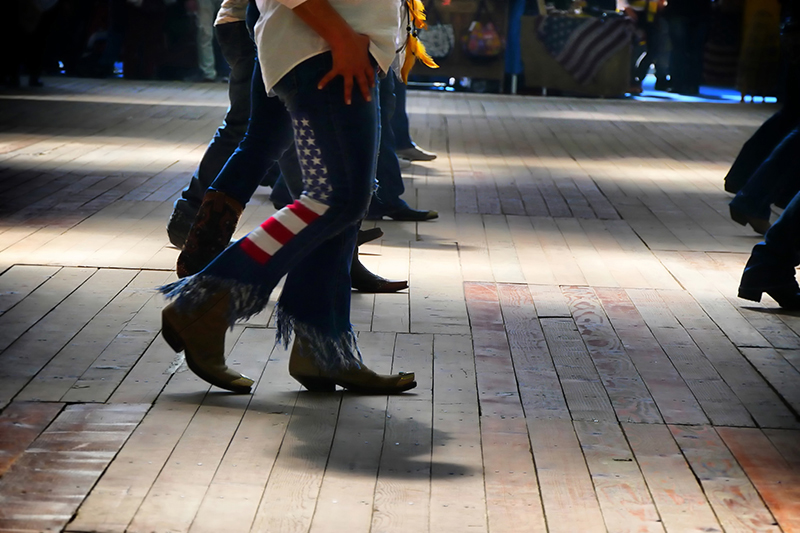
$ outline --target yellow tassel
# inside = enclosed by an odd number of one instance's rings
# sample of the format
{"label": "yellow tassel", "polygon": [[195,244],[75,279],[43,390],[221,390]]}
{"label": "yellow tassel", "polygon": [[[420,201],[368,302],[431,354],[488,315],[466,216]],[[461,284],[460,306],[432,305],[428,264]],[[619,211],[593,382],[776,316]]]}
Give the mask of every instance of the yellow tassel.
{"label": "yellow tassel", "polygon": [[407,83],[408,76],[417,58],[429,68],[440,68],[433,59],[427,52],[424,45],[416,36],[416,30],[413,28],[427,28],[425,21],[424,5],[421,0],[407,0],[406,3],[408,7],[409,19],[409,26],[413,29],[408,34],[405,47],[406,54],[404,62],[401,68],[401,77],[404,83]]}
{"label": "yellow tassel", "polygon": [[424,5],[421,0],[407,0],[406,3],[408,7],[410,22],[416,27],[422,29],[427,29],[426,17],[424,9]]}

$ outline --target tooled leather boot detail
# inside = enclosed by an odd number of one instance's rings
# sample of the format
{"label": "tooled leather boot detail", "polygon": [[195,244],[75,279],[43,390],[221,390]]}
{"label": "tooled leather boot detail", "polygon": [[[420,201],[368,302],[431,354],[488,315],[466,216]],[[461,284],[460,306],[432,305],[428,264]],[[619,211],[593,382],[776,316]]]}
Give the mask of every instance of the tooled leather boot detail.
{"label": "tooled leather boot detail", "polygon": [[212,190],[207,192],[200,207],[196,218],[188,235],[183,249],[177,261],[177,275],[181,278],[198,273],[202,270],[227,247],[235,230],[243,210],[244,206],[229,196],[221,192]]}

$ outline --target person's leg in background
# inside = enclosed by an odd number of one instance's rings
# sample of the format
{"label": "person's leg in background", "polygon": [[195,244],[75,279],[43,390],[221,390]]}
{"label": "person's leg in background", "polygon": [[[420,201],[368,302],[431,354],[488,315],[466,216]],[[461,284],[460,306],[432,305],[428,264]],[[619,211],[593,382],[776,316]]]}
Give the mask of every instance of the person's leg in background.
{"label": "person's leg in background", "polygon": [[392,117],[396,109],[395,87],[403,84],[396,81],[394,75],[390,73],[380,81],[379,87],[380,101],[381,132],[376,175],[377,187],[370,205],[367,219],[379,220],[385,215],[395,220],[424,221],[438,217],[438,212],[427,210],[417,210],[410,207],[401,197],[405,191],[398,157],[395,152],[395,140],[391,123]]}
{"label": "person's leg in background", "polygon": [[245,135],[202,196],[202,200],[187,236],[185,244],[177,262],[177,270],[179,277],[195,274],[201,270],[227,246],[235,230],[245,205],[249,202],[270,167],[292,148],[292,123],[285,106],[277,97],[269,97],[266,92],[259,65],[257,61],[252,72],[250,118]]}
{"label": "person's leg in background", "polygon": [[28,76],[29,76],[28,83],[29,87],[42,87],[43,85],[41,78],[44,66],[45,54],[55,20],[54,16],[57,13],[52,8],[41,13],[37,25],[29,35],[29,39],[27,64]]}
{"label": "person's leg in background", "polygon": [[704,19],[697,19],[689,22],[687,26],[687,44],[688,48],[687,52],[688,56],[685,70],[687,94],[694,95],[699,94],[699,90],[703,80],[703,72],[705,45],[708,34],[708,21]]}
{"label": "person's leg in background", "polygon": [[[393,81],[395,99],[394,110],[391,116],[390,125],[392,131],[395,138],[395,149],[398,156],[411,161],[431,161],[438,156],[434,153],[423,149],[416,145],[413,141],[410,134],[410,126],[406,108],[407,100],[407,88],[406,84],[395,78]],[[386,77],[393,76],[393,73],[389,73]]]}
{"label": "person's leg in background", "polygon": [[21,15],[20,10],[20,2],[12,1],[7,3],[3,8],[3,17],[9,22],[4,24],[0,36],[0,82],[4,83],[8,86],[14,88],[20,86],[20,79],[21,55],[24,49],[20,44],[24,34],[20,19]]}
{"label": "person's leg in background", "polygon": [[796,278],[796,268],[800,263],[800,192],[794,197],[778,220],[766,233],[764,241],[756,245],[753,250],[742,275],[738,293],[738,297],[759,302],[764,291],[774,299],[786,310],[800,310],[800,290]]}
{"label": "person's leg in background", "polygon": [[167,226],[167,232],[171,243],[178,248],[182,248],[207,189],[214,180],[239,144],[247,130],[250,113],[250,97],[256,59],[256,49],[244,21],[218,25],[215,30],[224,56],[231,68],[228,85],[229,107],[222,124],[217,130],[187,187],[182,191],[181,196],[175,203],[173,211]]}
{"label": "person's leg in background", "polygon": [[214,34],[214,22],[222,0],[196,0],[197,10],[196,15],[198,67],[201,73],[202,81],[215,81],[217,77],[213,44]]}
{"label": "person's leg in background", "polygon": [[658,47],[655,60],[656,81],[655,90],[666,91],[671,90],[671,70],[670,57],[672,46],[670,40],[668,20],[661,14],[657,14],[655,22],[655,30]]}
{"label": "person's leg in background", "polygon": [[126,0],[108,0],[108,13],[109,23],[108,34],[105,47],[99,59],[95,70],[93,74],[97,76],[104,77],[113,75],[115,63],[120,60],[127,24],[127,19],[125,11],[126,7]]}
{"label": "person's leg in background", "polygon": [[392,131],[395,137],[396,149],[401,150],[411,148],[415,145],[410,135],[410,125],[408,116],[406,112],[400,110],[406,110],[407,89],[406,85],[400,80],[395,79],[394,85],[395,103],[395,109],[392,115],[391,121]]}
{"label": "person's leg in background", "polygon": [[688,37],[688,23],[685,17],[673,15],[668,19],[670,40],[672,45],[672,52],[670,58],[672,86],[673,91],[682,94],[688,92],[688,80],[687,63],[690,61],[689,56],[689,50],[687,41]]}

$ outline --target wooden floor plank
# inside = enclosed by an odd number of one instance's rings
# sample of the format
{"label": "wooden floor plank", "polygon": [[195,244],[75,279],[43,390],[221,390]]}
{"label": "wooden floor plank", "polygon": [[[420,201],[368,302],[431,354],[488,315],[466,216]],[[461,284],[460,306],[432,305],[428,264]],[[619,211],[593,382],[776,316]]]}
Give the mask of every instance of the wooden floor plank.
{"label": "wooden floor plank", "polygon": [[[34,378],[20,393],[19,399],[74,402],[81,401],[104,401],[109,394],[97,393],[96,388],[112,389],[118,381],[113,378],[115,374],[124,376],[130,366],[146,349],[158,332],[157,322],[160,318],[160,306],[149,306],[150,315],[158,314],[143,320],[140,314],[150,300],[162,301],[153,289],[167,281],[164,272],[139,272],[132,281],[103,308]],[[90,376],[95,373],[94,381]]]}
{"label": "wooden floor plank", "polygon": [[406,394],[388,397],[385,433],[382,445],[379,470],[376,481],[374,506],[371,530],[389,533],[413,530],[429,530],[431,482],[431,464],[433,411],[431,402],[433,391],[433,336],[428,334],[399,334],[396,339],[392,371],[413,370],[419,386]]}
{"label": "wooden floor plank", "polygon": [[621,421],[641,423],[659,423],[663,420],[649,391],[605,314],[599,301],[591,289],[579,287],[563,287],[563,293],[568,298],[574,321],[606,390],[617,417]]}
{"label": "wooden floor plank", "polygon": [[666,422],[692,424],[707,423],[707,419],[698,402],[655,338],[647,328],[641,316],[623,290],[611,289],[595,289],[605,311],[630,357],[651,393],[662,416]]}
{"label": "wooden floor plank", "polygon": [[696,346],[689,333],[685,331],[655,290],[628,290],[627,293],[672,363],[686,382],[712,423],[716,425],[754,426],[753,419],[711,362],[705,358],[700,348]]}
{"label": "wooden floor plank", "polygon": [[777,351],[772,349],[750,348],[742,348],[741,352],[780,396],[789,406],[794,413],[800,413],[800,389],[797,385],[800,381],[800,372],[795,368]]}
{"label": "wooden floor plank", "polygon": [[[171,373],[162,393],[120,454],[89,495],[67,531],[103,531],[116,532],[127,531],[154,483],[171,457],[209,390],[209,385],[187,370],[184,365],[180,371]],[[238,338],[239,334],[226,336],[226,349],[230,349]]]}
{"label": "wooden floor plank", "polygon": [[482,417],[504,417],[515,418],[524,416],[523,409],[517,387],[517,383],[509,345],[504,329],[499,298],[494,284],[486,284],[466,283],[465,292],[472,330],[473,346],[475,357],[475,368],[480,409]]}
{"label": "wooden floor plank", "polygon": [[634,424],[622,423],[623,429],[650,491],[666,531],[723,531],[702,489],[668,429],[664,425]]}
{"label": "wooden floor plank", "polygon": [[543,532],[547,531],[535,468],[525,421],[521,418],[499,418],[481,417],[481,442],[483,451],[484,473],[486,489],[488,530],[493,533],[516,532]]}
{"label": "wooden floor plank", "polygon": [[0,498],[3,502],[0,512],[0,529],[8,531],[35,531],[60,529],[65,526],[97,480],[147,412],[149,405],[69,405],[31,445],[0,480]]}
{"label": "wooden floor plank", "polygon": [[[110,269],[91,272],[91,277],[1,354],[2,368],[0,372],[0,404],[4,404],[21,390],[68,342],[130,282],[136,272],[132,271]],[[89,272],[80,272],[81,279]],[[1,319],[13,313],[9,313],[0,318]],[[47,287],[47,282],[40,289]]]}
{"label": "wooden floor plank", "polygon": [[62,269],[41,286],[13,308],[0,316],[0,350],[5,351],[21,335],[55,307],[94,273],[95,269]]}
{"label": "wooden floor plank", "polygon": [[341,395],[303,392],[299,396],[287,428],[287,433],[274,464],[251,528],[255,531],[308,531],[311,524],[332,442],[341,400]]}
{"label": "wooden floor plank", "polygon": [[543,318],[541,322],[544,334],[573,420],[590,420],[611,422],[616,421],[616,415],[592,360],[587,351],[576,325],[571,319]]}
{"label": "wooden floor plank", "polygon": [[695,343],[714,366],[750,413],[754,420],[762,427],[782,428],[791,428],[798,427],[796,418],[761,376],[743,356],[740,350],[736,348],[691,296],[678,291],[663,291],[660,295]]}
{"label": "wooden floor plank", "polygon": [[14,401],[0,413],[0,477],[7,471],[26,449],[54,419],[64,407],[64,403],[50,403],[24,402]]}
{"label": "wooden floor plank", "polygon": [[800,471],[791,467],[760,430],[749,428],[718,428],[717,431],[763,499],[783,532],[788,533],[800,531]]}
{"label": "wooden floor plank", "polygon": [[[188,531],[234,434],[251,399],[250,395],[234,395],[214,391],[206,397],[151,487],[149,492],[131,523],[130,528],[134,530],[155,530]],[[259,336],[242,334],[229,359],[237,359],[237,351],[252,351],[251,345],[263,346],[263,339]],[[263,361],[254,360],[246,366],[263,367]],[[252,372],[241,369],[246,375]],[[260,330],[251,330],[258,334]]]}
{"label": "wooden floor plank", "polygon": [[588,469],[571,421],[567,420],[546,420],[528,418],[528,428],[548,529],[552,533],[581,531],[588,532],[606,532],[601,510]]}
{"label": "wooden floor plank", "polygon": [[527,286],[503,284],[498,287],[507,336],[520,396],[525,414],[529,419],[544,418],[571,419],[564,394],[538,318],[533,298]]}
{"label": "wooden floor plank", "polygon": [[28,295],[53,276],[59,270],[58,267],[48,266],[16,266],[0,274],[0,316],[12,309],[16,304],[25,299]]}
{"label": "wooden floor plank", "polygon": [[706,426],[669,426],[672,434],[700,483],[708,500],[725,531],[736,532],[743,532],[759,531],[776,533],[780,531],[755,489],[733,456],[712,427]]}
{"label": "wooden floor plank", "polygon": [[614,423],[575,421],[574,427],[589,468],[607,531],[654,532],[663,532],[664,528],[641,472],[618,424]]}
{"label": "wooden floor plank", "polygon": [[[248,404],[247,408],[216,470],[189,529],[193,532],[218,531],[249,531],[257,511],[265,487],[284,436],[297,396],[294,392],[300,387],[288,374],[288,368],[281,356],[283,348],[275,347],[270,358]],[[266,353],[272,344],[269,340],[270,335],[262,328],[247,328],[240,339],[232,356],[241,353],[240,358],[257,353]],[[255,368],[264,364],[254,360],[250,365]]]}
{"label": "wooden floor plank", "polygon": [[411,249],[411,267],[409,284],[421,290],[410,293],[411,309],[411,331],[417,333],[432,333],[465,334],[469,332],[469,327],[466,309],[463,300],[463,289],[455,246],[441,245],[431,245],[424,243],[413,243]]}
{"label": "wooden floor plank", "polygon": [[485,493],[480,438],[478,402],[471,342],[467,336],[453,335],[436,335],[434,339],[433,410],[433,427],[430,509],[430,530],[442,530],[448,528],[473,531],[487,531]]}

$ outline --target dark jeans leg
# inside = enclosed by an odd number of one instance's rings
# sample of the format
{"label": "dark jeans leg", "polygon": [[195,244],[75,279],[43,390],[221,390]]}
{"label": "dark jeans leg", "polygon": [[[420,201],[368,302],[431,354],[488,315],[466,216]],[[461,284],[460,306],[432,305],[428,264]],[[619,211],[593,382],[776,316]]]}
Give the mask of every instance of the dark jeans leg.
{"label": "dark jeans leg", "polygon": [[[395,138],[395,147],[398,149],[407,149],[413,147],[413,142],[410,135],[410,126],[406,108],[407,98],[407,86],[400,80],[394,79],[395,108],[391,118],[391,128]],[[394,76],[391,72],[388,76]]]}
{"label": "dark jeans leg", "polygon": [[800,187],[800,176],[796,162],[797,154],[800,149],[800,129],[795,129],[780,143],[730,202],[731,207],[747,215],[761,219],[768,220],[770,215],[770,205],[779,199],[781,195],[789,194],[793,196]]}
{"label": "dark jeans leg", "polygon": [[784,107],[766,121],[743,146],[725,178],[725,190],[732,193],[737,193],[755,173],[759,166],[764,162],[780,143],[800,122],[800,117]]}
{"label": "dark jeans leg", "polygon": [[256,55],[254,44],[243,21],[216,26],[217,37],[226,60],[230,66],[229,90],[230,106],[222,125],[218,128],[189,184],[175,204],[174,208],[193,218],[199,208],[206,191],[241,141],[247,129],[250,115],[250,95]]}
{"label": "dark jeans leg", "polygon": [[290,116],[284,104],[276,97],[268,97],[261,73],[260,65],[256,64],[252,74],[251,111],[250,119],[246,134],[214,180],[210,188],[224,193],[245,205],[250,199],[267,171],[292,145],[292,128]]}
{"label": "dark jeans leg", "polygon": [[688,87],[688,76],[687,67],[689,60],[688,29],[688,24],[683,17],[671,17],[668,22],[669,24],[669,33],[672,46],[672,51],[670,59],[672,86],[676,92],[686,92]]}
{"label": "dark jeans leg", "polygon": [[278,179],[274,184],[270,199],[275,205],[284,206],[290,204],[293,200],[299,198],[303,191],[303,178],[296,150],[292,148],[286,150],[281,158],[278,162],[279,170],[279,175]]}
{"label": "dark jeans leg", "polygon": [[396,83],[392,73],[381,80],[379,89],[380,101],[381,132],[376,175],[377,185],[369,211],[369,216],[374,217],[385,215],[407,207],[406,202],[399,197],[405,192],[399,161],[395,152],[395,140],[393,130],[391,125],[392,117],[395,113],[395,87],[403,84]]}
{"label": "dark jeans leg", "polygon": [[762,290],[775,289],[795,289],[797,285],[795,268],[800,264],[800,193],[797,193],[789,204],[781,216],[766,233],[764,241],[754,247],[743,274],[741,283],[741,287],[748,288],[757,288]]}
{"label": "dark jeans leg", "polygon": [[704,49],[708,32],[708,24],[705,20],[691,21],[688,27],[688,62],[686,68],[686,80],[690,92],[694,93],[698,92],[703,80],[703,71]]}

